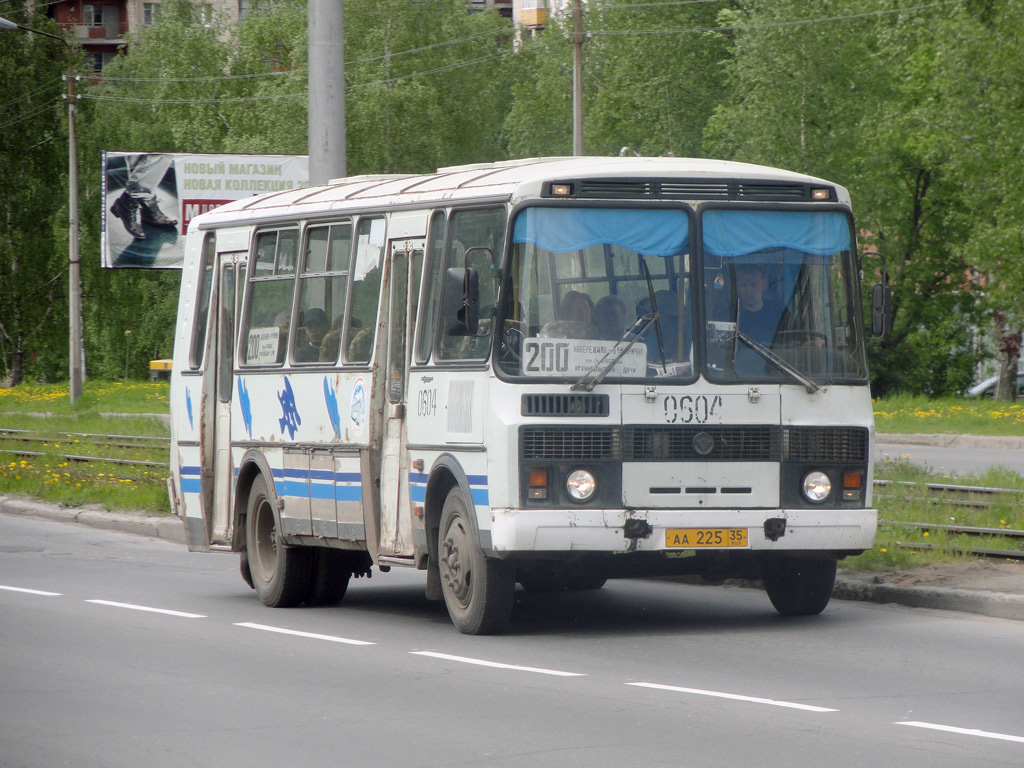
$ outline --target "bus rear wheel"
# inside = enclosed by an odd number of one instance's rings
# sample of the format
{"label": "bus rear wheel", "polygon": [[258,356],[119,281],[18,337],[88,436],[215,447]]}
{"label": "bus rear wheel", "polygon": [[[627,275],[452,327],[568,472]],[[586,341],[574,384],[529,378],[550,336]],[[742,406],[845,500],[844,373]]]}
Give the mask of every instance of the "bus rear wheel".
{"label": "bus rear wheel", "polygon": [[777,555],[766,558],[761,564],[761,573],[764,587],[774,607],[782,616],[803,616],[820,614],[829,603],[836,578],[837,562],[832,559],[807,559]]}
{"label": "bus rear wheel", "polygon": [[255,481],[250,493],[246,522],[246,548],[253,585],[261,601],[269,607],[291,607],[299,604],[305,599],[310,587],[312,552],[306,547],[289,547],[283,543],[278,528],[273,501],[264,478],[260,476]]}
{"label": "bus rear wheel", "polygon": [[515,572],[511,563],[484,556],[478,544],[469,515],[470,508],[460,490],[456,487],[448,495],[442,510],[438,543],[441,590],[451,619],[460,632],[473,635],[490,634],[501,630],[509,620],[514,600]]}

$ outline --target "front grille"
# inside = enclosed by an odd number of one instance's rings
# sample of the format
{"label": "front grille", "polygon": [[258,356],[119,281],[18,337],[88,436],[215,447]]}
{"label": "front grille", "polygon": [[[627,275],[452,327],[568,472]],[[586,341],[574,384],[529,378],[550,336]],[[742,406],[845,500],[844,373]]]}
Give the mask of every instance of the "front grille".
{"label": "front grille", "polygon": [[521,401],[521,415],[526,416],[539,416],[572,417],[594,416],[603,417],[609,415],[609,396],[604,394],[524,394]]}
{"label": "front grille", "polygon": [[784,449],[786,457],[791,461],[862,463],[866,462],[868,457],[868,429],[860,427],[792,427],[786,429],[784,435]]}
{"label": "front grille", "polygon": [[781,457],[780,440],[780,428],[772,426],[652,426],[626,427],[623,442],[623,460],[628,461],[734,461],[757,462],[779,461]]}
{"label": "front grille", "polygon": [[608,427],[524,427],[521,431],[521,442],[522,458],[526,460],[577,460],[616,459],[620,453],[617,429]]}

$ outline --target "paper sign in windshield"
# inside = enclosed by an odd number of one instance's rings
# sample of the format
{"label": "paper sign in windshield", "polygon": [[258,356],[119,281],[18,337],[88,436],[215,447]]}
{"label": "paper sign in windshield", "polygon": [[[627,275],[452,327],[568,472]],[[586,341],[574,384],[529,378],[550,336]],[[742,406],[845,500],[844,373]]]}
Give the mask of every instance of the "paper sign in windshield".
{"label": "paper sign in windshield", "polygon": [[[580,377],[591,371],[615,345],[615,341],[537,338],[525,338],[522,347],[523,374],[529,376],[557,376]],[[609,377],[641,377],[647,374],[647,351],[644,342],[636,342],[623,356],[609,373]],[[609,361],[615,357],[611,354]]]}
{"label": "paper sign in windshield", "polygon": [[280,333],[280,328],[275,327],[254,328],[249,331],[246,358],[246,364],[273,364],[277,362]]}

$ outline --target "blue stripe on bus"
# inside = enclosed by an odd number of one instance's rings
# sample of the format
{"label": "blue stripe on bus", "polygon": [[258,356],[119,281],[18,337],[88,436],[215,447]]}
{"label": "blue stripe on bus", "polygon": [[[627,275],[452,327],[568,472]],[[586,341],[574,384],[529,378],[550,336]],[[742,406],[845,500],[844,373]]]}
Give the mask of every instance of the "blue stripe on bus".
{"label": "blue stripe on bus", "polygon": [[332,481],[335,479],[335,473],[331,470],[314,470],[310,469],[308,474],[311,480]]}
{"label": "blue stripe on bus", "polygon": [[198,466],[180,466],[180,474],[183,476],[194,476],[198,477],[201,473],[201,468]]}
{"label": "blue stripe on bus", "polygon": [[425,502],[426,489],[424,485],[412,484],[410,486],[410,498],[412,502],[422,503]]}
{"label": "blue stripe on bus", "polygon": [[336,482],[354,482],[356,483],[361,482],[361,473],[357,472],[338,472],[333,474]]}
{"label": "blue stripe on bus", "polygon": [[409,475],[409,479],[411,483],[419,483],[426,484],[430,476],[424,473],[410,472]]}
{"label": "blue stripe on bus", "polygon": [[335,490],[333,484],[313,483],[309,485],[309,497],[312,499],[327,500],[331,501],[335,500]]}
{"label": "blue stripe on bus", "polygon": [[188,478],[182,477],[180,485],[182,493],[201,493],[201,482],[199,478]]}
{"label": "blue stripe on bus", "polygon": [[335,486],[336,501],[354,501],[358,502],[362,500],[361,491],[361,486]]}
{"label": "blue stripe on bus", "polygon": [[489,503],[489,497],[487,488],[480,489],[476,488],[472,488],[471,491],[473,502],[475,506],[487,506]]}
{"label": "blue stripe on bus", "polygon": [[488,482],[488,477],[485,475],[468,475],[467,478],[468,483],[472,486],[487,486]]}

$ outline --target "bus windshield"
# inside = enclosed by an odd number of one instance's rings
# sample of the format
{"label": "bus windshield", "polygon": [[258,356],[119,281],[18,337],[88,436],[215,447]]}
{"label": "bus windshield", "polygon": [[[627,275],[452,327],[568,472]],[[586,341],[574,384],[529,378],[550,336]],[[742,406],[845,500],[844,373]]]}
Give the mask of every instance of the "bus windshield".
{"label": "bus windshield", "polygon": [[691,242],[693,214],[684,208],[527,207],[516,215],[501,317],[498,365],[505,375],[537,379],[557,378],[588,390],[601,381],[672,379],[685,383],[700,375],[719,383],[750,381],[799,382],[810,389],[837,380],[864,380],[866,370],[853,261],[852,232],[848,217],[842,212],[815,210],[712,209],[701,211],[701,241]]}

